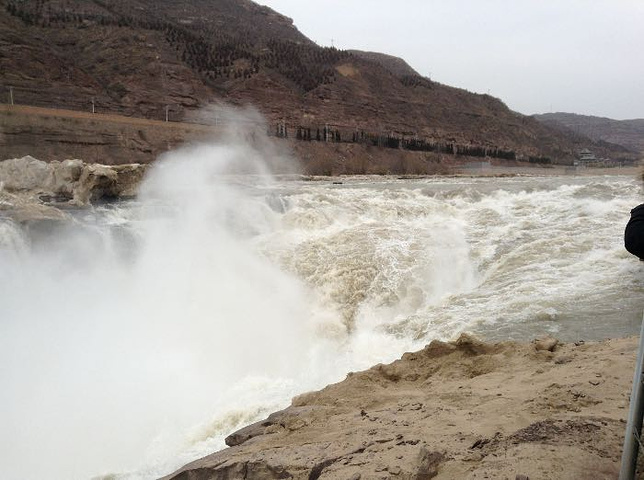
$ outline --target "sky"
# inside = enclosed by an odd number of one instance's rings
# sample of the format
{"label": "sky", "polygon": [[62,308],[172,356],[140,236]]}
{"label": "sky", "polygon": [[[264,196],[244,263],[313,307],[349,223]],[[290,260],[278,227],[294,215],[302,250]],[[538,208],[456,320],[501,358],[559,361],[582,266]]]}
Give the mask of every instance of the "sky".
{"label": "sky", "polygon": [[382,52],[403,58],[419,73],[441,83],[480,93],[488,93],[502,100],[512,109],[526,115],[559,111],[621,119],[644,118],[644,0],[307,0],[255,0],[291,18],[298,29],[321,46]]}

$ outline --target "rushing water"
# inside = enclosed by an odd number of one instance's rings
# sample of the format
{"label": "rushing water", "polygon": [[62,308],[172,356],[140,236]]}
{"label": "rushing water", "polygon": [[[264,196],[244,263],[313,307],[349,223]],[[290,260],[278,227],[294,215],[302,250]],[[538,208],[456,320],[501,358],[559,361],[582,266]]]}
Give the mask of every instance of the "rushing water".
{"label": "rushing water", "polygon": [[[547,332],[567,341],[637,334],[644,305],[644,272],[639,262],[623,250],[622,233],[632,207],[641,202],[640,184],[628,177],[456,178],[401,180],[386,178],[342,178],[342,185],[326,181],[277,181],[257,176],[224,181],[206,164],[189,164],[191,175],[185,176],[186,166],[175,160],[184,173],[172,166],[152,172],[139,200],[72,212],[74,221],[53,229],[23,230],[7,219],[0,220],[0,478],[83,478],[112,473],[118,478],[153,478],[223,446],[225,434],[288,404],[292,395],[342,379],[346,372],[392,360],[435,339],[451,339],[466,330],[489,340],[529,339]],[[224,158],[230,151],[207,152]]]}

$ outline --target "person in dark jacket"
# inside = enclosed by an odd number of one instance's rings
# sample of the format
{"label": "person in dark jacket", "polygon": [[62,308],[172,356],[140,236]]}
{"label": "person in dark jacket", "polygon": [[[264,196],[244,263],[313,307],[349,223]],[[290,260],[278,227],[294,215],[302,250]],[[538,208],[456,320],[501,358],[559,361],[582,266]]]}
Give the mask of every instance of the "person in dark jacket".
{"label": "person in dark jacket", "polygon": [[642,261],[644,261],[644,204],[641,204],[631,210],[631,216],[626,226],[624,236],[624,241],[626,250],[637,257]]}

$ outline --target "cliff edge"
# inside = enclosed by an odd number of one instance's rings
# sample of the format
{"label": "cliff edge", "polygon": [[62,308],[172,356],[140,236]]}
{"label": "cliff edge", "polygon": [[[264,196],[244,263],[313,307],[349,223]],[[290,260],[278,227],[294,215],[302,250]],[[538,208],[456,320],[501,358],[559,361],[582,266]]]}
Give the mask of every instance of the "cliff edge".
{"label": "cliff edge", "polygon": [[616,478],[618,473],[637,343],[635,338],[611,340],[599,343],[558,344],[554,338],[545,338],[529,343],[484,344],[466,335],[451,343],[433,342],[419,352],[409,353],[390,365],[378,365],[364,372],[349,374],[343,382],[295,398],[290,407],[227,437],[229,448],[196,461],[168,476],[165,480],[242,478],[249,479],[447,479],[518,478],[545,479]]}

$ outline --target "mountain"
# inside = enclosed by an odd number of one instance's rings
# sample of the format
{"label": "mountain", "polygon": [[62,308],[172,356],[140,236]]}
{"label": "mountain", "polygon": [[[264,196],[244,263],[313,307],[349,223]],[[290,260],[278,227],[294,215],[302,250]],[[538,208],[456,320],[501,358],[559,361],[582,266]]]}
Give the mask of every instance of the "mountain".
{"label": "mountain", "polygon": [[596,141],[604,141],[623,146],[635,152],[644,152],[644,119],[622,120],[616,120],[608,118],[582,115],[570,113],[557,112],[537,115],[533,117],[545,124],[557,128],[565,127],[569,131],[586,136]]}
{"label": "mountain", "polygon": [[[381,54],[320,47],[300,33],[289,18],[248,0],[192,0],[181,2],[159,0],[0,0],[0,92],[22,105],[118,114],[162,121],[166,115],[173,121],[191,120],[201,107],[218,102],[255,106],[266,117],[271,132],[307,140],[329,140],[452,154],[570,163],[578,149],[590,147],[602,156],[624,155],[619,149],[560,131],[509,109],[500,99],[446,86],[419,75],[401,59]],[[5,138],[18,139],[19,133],[13,132]]]}

